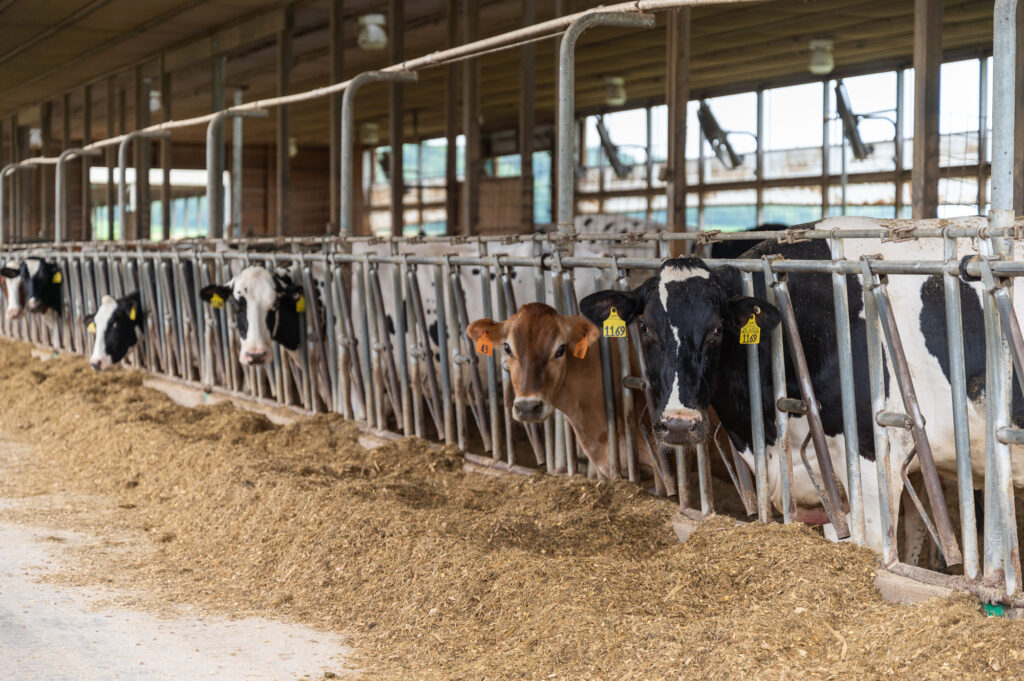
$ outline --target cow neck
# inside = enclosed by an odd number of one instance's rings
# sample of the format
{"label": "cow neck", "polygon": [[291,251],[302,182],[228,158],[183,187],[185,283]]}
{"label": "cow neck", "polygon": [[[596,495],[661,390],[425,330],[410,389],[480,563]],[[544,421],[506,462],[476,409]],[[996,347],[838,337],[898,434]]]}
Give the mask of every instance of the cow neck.
{"label": "cow neck", "polygon": [[[738,449],[752,449],[752,435],[750,409],[750,394],[747,367],[746,346],[740,345],[736,336],[730,335],[723,340],[718,366],[718,374],[711,397],[711,404],[723,426]],[[758,348],[761,373],[762,407],[766,445],[774,445],[776,433],[774,416],[773,393],[770,375],[766,372],[770,370],[770,360],[767,342],[762,342]]]}

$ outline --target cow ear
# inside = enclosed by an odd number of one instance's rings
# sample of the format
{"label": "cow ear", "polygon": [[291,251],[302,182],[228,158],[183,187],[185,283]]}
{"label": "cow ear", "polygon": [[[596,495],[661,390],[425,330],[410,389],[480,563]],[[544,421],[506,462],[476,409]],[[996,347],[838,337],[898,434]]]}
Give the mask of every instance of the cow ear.
{"label": "cow ear", "polygon": [[571,324],[568,336],[568,345],[572,352],[573,356],[583,360],[589,347],[596,343],[600,335],[600,328],[584,316],[580,315],[568,318]]}
{"label": "cow ear", "polygon": [[304,288],[300,285],[292,285],[287,288],[285,293],[283,294],[293,307],[297,314],[304,314],[307,308],[307,303],[304,294]]}
{"label": "cow ear", "polygon": [[225,301],[230,298],[232,292],[230,287],[212,284],[201,288],[200,293],[200,298],[215,307],[223,307]]}
{"label": "cow ear", "polygon": [[484,318],[475,321],[468,326],[467,331],[467,335],[475,344],[485,333],[492,342],[499,342],[504,340],[506,333],[505,322],[496,322],[488,318]]}
{"label": "cow ear", "polygon": [[16,278],[20,274],[18,270],[10,267],[4,266],[0,271],[0,275],[7,278]]}
{"label": "cow ear", "polygon": [[727,317],[731,330],[738,332],[753,316],[758,327],[763,330],[772,330],[780,323],[780,313],[777,308],[763,299],[751,297],[733,297],[728,302],[728,313]]}
{"label": "cow ear", "polygon": [[595,325],[601,327],[614,308],[617,314],[627,325],[633,321],[642,314],[646,303],[646,291],[649,283],[645,282],[642,286],[632,291],[606,290],[596,292],[585,297],[579,304],[581,313]]}
{"label": "cow ear", "polygon": [[141,325],[142,313],[140,293],[136,291],[118,300],[118,304],[126,313],[131,321],[137,325]]}

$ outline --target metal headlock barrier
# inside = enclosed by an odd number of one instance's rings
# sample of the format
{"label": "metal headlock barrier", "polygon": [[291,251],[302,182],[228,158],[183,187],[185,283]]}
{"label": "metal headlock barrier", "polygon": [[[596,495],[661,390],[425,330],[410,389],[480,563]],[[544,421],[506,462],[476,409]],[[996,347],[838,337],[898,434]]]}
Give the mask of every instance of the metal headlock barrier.
{"label": "metal headlock barrier", "polygon": [[[758,238],[788,242],[826,239],[832,259],[705,260],[709,268],[737,267],[746,296],[761,288],[783,322],[767,336],[768,359],[753,345],[747,351],[753,467],[724,438],[689,447],[663,448],[637,419],[657,412],[639,331],[632,323],[625,338],[599,340],[609,474],[642,484],[646,454],[657,493],[678,496],[681,511],[701,517],[713,511],[712,453],[716,453],[745,510],[762,521],[796,522],[795,480],[806,474],[837,537],[867,545],[876,529],[882,564],[906,575],[971,591],[984,600],[1022,606],[1012,447],[1024,443],[1024,430],[1014,425],[1014,381],[1024,387],[1024,343],[1013,299],[1013,284],[1024,268],[1012,255],[1024,227],[1012,212],[1013,88],[995,87],[992,216],[941,221],[860,220],[842,229],[795,228],[782,232],[583,235],[573,233],[572,64],[574,41],[585,28],[600,24],[641,28],[653,26],[652,11],[718,3],[707,1],[640,0],[576,14],[409,61],[314,91],[242,104],[207,116],[168,122],[61,153],[59,158],[36,158],[0,168],[0,261],[7,265],[36,256],[60,268],[62,309],[12,320],[0,314],[0,335],[69,353],[87,354],[95,340],[85,322],[103,297],[139,292],[144,324],[126,365],[209,391],[312,412],[335,412],[373,428],[455,444],[474,462],[516,472],[536,467],[549,473],[582,474],[587,461],[561,411],[542,424],[522,424],[513,419],[511,379],[500,350],[479,356],[466,334],[476,318],[506,319],[525,302],[547,302],[563,315],[577,314],[580,295],[602,289],[627,289],[656,270],[678,240],[692,253],[715,241]],[[417,70],[562,34],[559,95],[558,234],[497,237],[351,238],[352,140],[356,88],[370,82],[415,80]],[[56,204],[64,202],[66,160],[119,145],[120,213],[124,225],[125,149],[136,138],[168,135],[176,128],[206,124],[211,239],[177,241],[67,242],[66,213],[57,211],[53,244],[7,244],[4,180],[20,170],[48,164],[56,165]],[[265,115],[265,109],[343,92],[341,236],[222,240],[223,119]],[[942,424],[926,423],[917,381],[903,338],[916,319],[899,319],[890,290],[905,277],[940,276],[945,320],[956,475],[936,467],[934,431]],[[306,300],[296,351],[273,344],[272,361],[252,367],[238,363],[241,333],[229,311],[202,303],[200,290],[256,265],[287,272]],[[833,464],[788,277],[815,273],[831,283],[843,429],[843,466]],[[952,575],[908,565],[897,554],[900,509],[918,514],[948,567],[962,565],[962,574]],[[980,399],[966,372],[961,284],[970,279],[982,302],[985,363]],[[1015,1],[999,0],[996,10],[996,74],[1013,67]],[[856,397],[850,303],[858,285],[866,334],[867,391]],[[876,257],[896,242],[941,244],[941,256],[900,260]],[[871,415],[871,443],[858,442],[857,413],[867,405]],[[954,528],[942,480],[955,484],[960,528]],[[976,480],[983,482],[983,537],[979,550],[975,501]],[[760,398],[762,376],[771,380],[773,409],[766,414]],[[846,246],[867,240],[878,248],[848,259]],[[968,415],[984,412],[984,433],[972,435]],[[876,479],[866,479],[863,451],[872,451]],[[765,422],[774,425],[775,443],[766,442]],[[803,440],[793,439],[796,424],[807,430]],[[924,499],[910,477],[920,475]]]}

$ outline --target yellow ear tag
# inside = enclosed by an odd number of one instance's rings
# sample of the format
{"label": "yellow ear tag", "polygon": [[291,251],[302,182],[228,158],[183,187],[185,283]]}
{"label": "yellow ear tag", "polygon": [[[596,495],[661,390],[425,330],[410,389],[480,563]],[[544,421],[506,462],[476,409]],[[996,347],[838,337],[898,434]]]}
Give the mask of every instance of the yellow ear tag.
{"label": "yellow ear tag", "polygon": [[210,303],[213,308],[224,308],[225,302],[223,298],[218,294],[215,293],[211,295]]}
{"label": "yellow ear tag", "polygon": [[608,316],[603,323],[603,336],[613,338],[621,338],[626,336],[626,325],[623,319],[619,317],[616,307],[612,307]]}
{"label": "yellow ear tag", "polygon": [[304,296],[300,296],[296,302],[296,313],[304,313],[306,309],[306,302]]}
{"label": "yellow ear tag", "polygon": [[748,322],[741,328],[740,337],[740,344],[749,345],[759,343],[760,335],[760,329],[756,322],[755,315],[752,314]]}
{"label": "yellow ear tag", "polygon": [[574,347],[573,356],[580,359],[584,359],[586,355],[589,345],[587,336],[584,336]]}
{"label": "yellow ear tag", "polygon": [[477,352],[486,356],[493,356],[493,344],[485,331],[476,342],[476,348]]}
{"label": "yellow ear tag", "polygon": [[87,331],[90,333],[95,334],[96,332],[96,327],[94,322],[90,322],[87,327]]}
{"label": "yellow ear tag", "polygon": [[136,319],[136,310],[134,306],[132,306],[130,310],[129,317],[130,321],[135,321]]}
{"label": "yellow ear tag", "polygon": [[58,272],[55,272],[52,278],[52,283],[55,284],[61,284],[62,282],[62,275],[60,271],[56,271]]}

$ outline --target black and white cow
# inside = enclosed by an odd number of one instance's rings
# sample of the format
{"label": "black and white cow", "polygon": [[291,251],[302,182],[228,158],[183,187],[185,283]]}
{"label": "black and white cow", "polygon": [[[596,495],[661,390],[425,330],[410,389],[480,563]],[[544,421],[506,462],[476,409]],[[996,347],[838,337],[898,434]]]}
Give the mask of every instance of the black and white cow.
{"label": "black and white cow", "polygon": [[200,295],[203,300],[215,307],[223,307],[226,303],[231,306],[241,341],[238,361],[244,365],[257,365],[265,363],[271,358],[272,341],[276,341],[288,350],[295,351],[300,347],[300,324],[304,323],[305,303],[302,286],[294,283],[289,275],[281,269],[272,273],[262,266],[248,266],[224,285],[211,284],[201,289]]}
{"label": "black and white cow", "polygon": [[92,368],[98,371],[108,368],[119,362],[138,341],[138,335],[144,328],[144,316],[139,293],[137,291],[119,299],[104,295],[96,312],[87,316],[85,320],[87,330],[94,334],[95,339],[90,361]]}
{"label": "black and white cow", "polygon": [[[711,271],[701,259],[666,260],[656,275],[632,291],[600,291],[581,301],[581,312],[600,325],[614,306],[623,320],[640,322],[657,408],[653,418],[659,440],[672,445],[702,441],[708,428],[707,407],[713,407],[743,458],[753,467],[746,347],[739,343],[740,329],[753,317],[760,328],[761,397],[767,448],[770,495],[777,509],[781,507],[781,488],[768,345],[765,334],[779,323],[779,311],[765,300],[763,283],[757,276],[754,297],[743,296],[739,272],[730,266]],[[892,275],[887,288],[927,428],[937,469],[945,478],[957,475],[942,279],[938,276]],[[848,487],[830,274],[789,274],[790,292],[835,471],[844,486]],[[881,550],[881,503],[875,469],[866,355],[866,326],[860,277],[848,276],[848,281],[862,489],[868,544]],[[974,484],[982,485],[984,466],[984,347],[980,285],[961,284]],[[943,260],[941,240],[881,243],[876,239],[844,239],[845,256],[852,260],[878,252],[888,260]],[[909,431],[890,430],[890,513],[897,518],[901,484],[899,468],[914,446]],[[779,254],[788,259],[832,260],[826,240],[794,244],[762,243],[743,257]],[[822,519],[817,495],[803,466],[794,467],[792,491],[800,520]],[[887,361],[885,375],[886,409],[904,411],[893,368]],[[835,218],[813,225],[816,229],[879,228],[879,223],[867,219]],[[805,417],[790,417],[790,438],[799,446],[808,432]],[[1014,486],[1024,489],[1024,459],[1015,451],[1011,461]],[[787,361],[787,394],[800,395],[791,363]],[[1024,403],[1017,389],[1014,402],[1016,415]],[[961,256],[971,253],[970,244],[962,239]],[[1018,297],[1018,316],[1024,311]]]}
{"label": "black and white cow", "polygon": [[13,320],[20,319],[25,314],[26,287],[20,273],[20,265],[12,267],[10,263],[0,269],[0,284],[5,304],[5,314],[8,319]]}
{"label": "black and white cow", "polygon": [[[63,277],[59,265],[33,256],[24,259],[17,270],[10,267],[3,267],[0,271],[6,281],[10,281],[16,277],[21,280],[21,290],[20,294],[25,301],[24,310],[35,313],[44,313],[52,309],[60,314],[62,310],[62,289]],[[12,301],[16,296],[8,295],[8,316],[11,317]],[[9,294],[13,287],[9,282],[7,288]]]}

